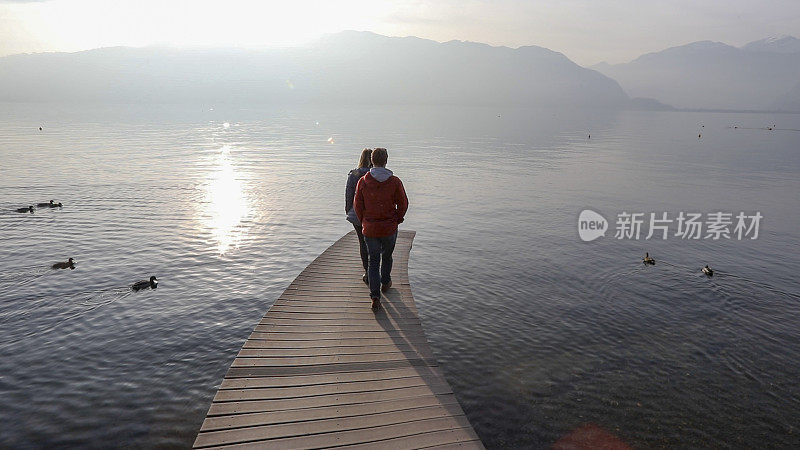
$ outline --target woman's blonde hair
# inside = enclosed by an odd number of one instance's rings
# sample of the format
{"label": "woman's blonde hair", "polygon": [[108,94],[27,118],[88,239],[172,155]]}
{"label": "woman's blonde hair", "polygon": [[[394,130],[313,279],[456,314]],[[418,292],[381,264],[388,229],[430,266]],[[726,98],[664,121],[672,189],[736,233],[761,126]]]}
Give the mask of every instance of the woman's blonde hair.
{"label": "woman's blonde hair", "polygon": [[372,149],[366,147],[361,153],[358,164],[358,168],[368,168],[372,167],[371,159]]}

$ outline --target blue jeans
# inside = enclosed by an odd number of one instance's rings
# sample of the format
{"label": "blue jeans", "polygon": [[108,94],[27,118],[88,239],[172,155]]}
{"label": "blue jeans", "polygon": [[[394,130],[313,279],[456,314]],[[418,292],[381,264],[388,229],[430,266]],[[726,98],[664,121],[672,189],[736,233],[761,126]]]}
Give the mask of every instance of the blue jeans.
{"label": "blue jeans", "polygon": [[380,298],[380,291],[381,283],[386,284],[391,281],[392,259],[392,254],[395,246],[397,235],[397,231],[393,234],[388,236],[375,238],[365,236],[369,257],[368,277],[370,290],[370,297],[374,299]]}
{"label": "blue jeans", "polygon": [[365,241],[362,232],[362,228],[361,224],[353,224],[356,233],[359,240],[359,244],[360,254],[365,272],[365,274],[368,270],[368,253]]}

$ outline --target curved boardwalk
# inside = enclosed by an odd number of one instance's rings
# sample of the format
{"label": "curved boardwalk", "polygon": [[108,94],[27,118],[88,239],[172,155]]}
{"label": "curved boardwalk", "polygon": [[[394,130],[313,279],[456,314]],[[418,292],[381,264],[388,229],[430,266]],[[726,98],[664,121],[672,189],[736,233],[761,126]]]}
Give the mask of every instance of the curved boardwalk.
{"label": "curved boardwalk", "polygon": [[263,317],[237,356],[222,382],[194,444],[195,448],[222,446],[262,448],[317,448],[334,447],[357,448],[483,448],[436,363],[427,343],[410,288],[407,271],[408,258],[415,232],[400,231],[394,253],[393,286],[383,297],[381,310],[371,311],[368,289],[361,280],[362,270],[355,232],[348,233],[319,256],[297,277]]}

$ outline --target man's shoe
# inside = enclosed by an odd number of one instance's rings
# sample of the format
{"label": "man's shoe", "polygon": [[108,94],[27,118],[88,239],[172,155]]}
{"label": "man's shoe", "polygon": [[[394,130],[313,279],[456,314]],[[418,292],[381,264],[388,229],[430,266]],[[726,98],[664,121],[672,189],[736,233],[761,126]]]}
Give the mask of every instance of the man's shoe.
{"label": "man's shoe", "polygon": [[381,305],[380,298],[372,298],[372,306],[371,304],[372,309],[376,309],[380,308]]}
{"label": "man's shoe", "polygon": [[369,274],[365,273],[362,278],[362,281],[366,284],[368,285],[369,283],[368,279],[368,275]]}
{"label": "man's shoe", "polygon": [[382,284],[381,289],[382,292],[385,293],[391,288],[392,284],[391,280],[390,282],[386,283],[387,284]]}

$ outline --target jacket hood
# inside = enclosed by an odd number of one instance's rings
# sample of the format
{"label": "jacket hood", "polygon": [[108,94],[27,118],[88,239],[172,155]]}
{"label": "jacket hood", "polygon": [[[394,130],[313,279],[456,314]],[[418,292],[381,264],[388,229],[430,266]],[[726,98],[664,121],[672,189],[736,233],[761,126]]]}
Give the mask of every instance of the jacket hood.
{"label": "jacket hood", "polygon": [[369,170],[371,176],[379,182],[383,182],[389,179],[393,175],[392,171],[383,167],[374,167]]}

